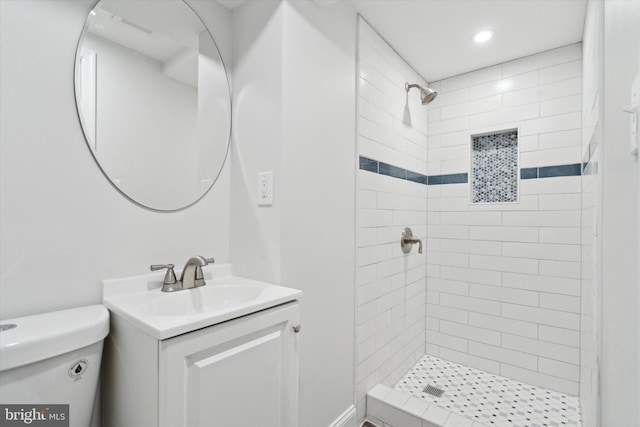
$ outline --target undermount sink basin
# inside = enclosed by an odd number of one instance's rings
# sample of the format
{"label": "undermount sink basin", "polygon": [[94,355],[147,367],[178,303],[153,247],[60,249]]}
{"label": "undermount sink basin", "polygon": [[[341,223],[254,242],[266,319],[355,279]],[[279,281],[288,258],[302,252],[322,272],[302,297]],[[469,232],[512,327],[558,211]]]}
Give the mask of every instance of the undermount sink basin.
{"label": "undermount sink basin", "polygon": [[155,338],[162,340],[205,327],[223,322],[301,298],[302,292],[295,289],[233,276],[229,264],[202,267],[207,285],[192,289],[169,292],[161,292],[163,273],[154,273],[126,278],[103,281],[103,304],[113,312],[121,316]]}

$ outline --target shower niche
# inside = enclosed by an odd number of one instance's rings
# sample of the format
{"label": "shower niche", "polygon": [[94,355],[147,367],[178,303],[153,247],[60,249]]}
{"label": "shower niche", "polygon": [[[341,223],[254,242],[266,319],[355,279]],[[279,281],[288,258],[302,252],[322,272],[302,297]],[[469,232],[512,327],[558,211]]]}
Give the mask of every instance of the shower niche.
{"label": "shower niche", "polygon": [[518,128],[507,129],[471,135],[471,177],[470,181],[471,189],[471,204],[516,203],[519,201],[518,157]]}

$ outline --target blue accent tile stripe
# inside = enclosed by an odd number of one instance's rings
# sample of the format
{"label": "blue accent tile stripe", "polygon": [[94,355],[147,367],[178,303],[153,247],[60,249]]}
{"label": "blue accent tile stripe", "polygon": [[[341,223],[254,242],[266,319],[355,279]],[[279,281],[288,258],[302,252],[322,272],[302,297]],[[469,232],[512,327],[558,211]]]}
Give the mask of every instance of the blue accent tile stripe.
{"label": "blue accent tile stripe", "polygon": [[542,167],[538,168],[538,172],[539,178],[557,177],[566,176],[576,176],[581,175],[581,162],[576,164],[572,164],[555,166]]}
{"label": "blue accent tile stripe", "polygon": [[[438,185],[462,183],[468,183],[468,173],[461,173],[441,175],[433,175],[429,176],[411,171],[386,163],[360,156],[359,159],[359,169],[413,182],[425,185]],[[521,179],[532,179],[567,176],[578,176],[582,174],[582,170],[586,165],[579,163],[573,164],[528,168],[524,168],[520,169],[520,175]]]}
{"label": "blue accent tile stripe", "polygon": [[438,175],[428,176],[427,184],[430,185],[455,184],[454,183],[468,183],[468,173],[457,173],[459,174]]}
{"label": "blue accent tile stripe", "polygon": [[538,178],[538,168],[522,168],[520,171],[521,175],[521,179],[533,179]]}
{"label": "blue accent tile stripe", "polygon": [[402,179],[407,179],[407,170],[383,162],[379,162],[379,169],[378,173],[380,174]]}
{"label": "blue accent tile stripe", "polygon": [[374,160],[364,157],[360,156],[359,161],[359,163],[360,169],[365,170],[372,172],[378,173],[378,161]]}

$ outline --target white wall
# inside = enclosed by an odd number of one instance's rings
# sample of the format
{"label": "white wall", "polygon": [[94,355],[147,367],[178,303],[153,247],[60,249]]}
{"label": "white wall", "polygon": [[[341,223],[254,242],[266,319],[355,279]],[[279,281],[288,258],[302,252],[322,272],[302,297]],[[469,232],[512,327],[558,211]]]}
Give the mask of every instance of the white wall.
{"label": "white wall", "polygon": [[[212,191],[199,203],[185,210],[172,213],[151,212],[133,204],[114,189],[97,167],[84,140],[75,107],[73,84],[75,50],[85,19],[95,2],[71,0],[53,2],[31,1],[0,1],[0,123],[0,227],[2,234],[0,245],[0,317],[6,318],[98,303],[101,297],[100,280],[145,272],[152,263],[174,263],[179,266],[194,254],[213,256],[220,262],[228,262],[229,194],[229,169],[227,165]],[[189,0],[219,42],[223,58],[229,61],[229,25],[218,12],[217,3],[201,0]]]}
{"label": "white wall", "polygon": [[[580,310],[580,175],[520,180],[520,202],[509,204],[470,204],[469,183],[428,185],[427,322],[427,353],[462,364],[551,389],[577,395],[579,378]],[[519,169],[581,163],[581,44],[574,44],[430,84],[440,94],[429,107],[428,175],[469,173],[470,134],[519,127]]]}
{"label": "white wall", "polygon": [[[353,404],[354,205],[355,125],[355,13],[338,4],[324,6],[317,2],[261,1],[248,2],[233,11],[234,57],[234,117],[235,135],[232,156],[232,184],[231,257],[236,273],[300,289],[304,292],[301,308],[302,331],[299,338],[300,374],[300,426],[328,426]],[[257,207],[257,172],[274,171],[274,206]]]}
{"label": "white wall", "polygon": [[[399,244],[403,227],[408,226],[426,245],[426,185],[419,183],[359,169],[357,176],[358,199],[358,215],[356,325],[356,398],[359,421],[365,416],[365,395],[377,382],[393,386],[425,352],[425,254],[418,254],[416,245],[410,254],[404,254]],[[359,19],[358,34],[358,155],[420,174],[426,174],[427,120],[427,108],[420,104],[418,91],[414,88],[408,95],[404,89],[405,82],[428,85],[363,19]]]}
{"label": "white wall", "polygon": [[638,158],[629,155],[629,114],[622,112],[622,108],[630,104],[630,85],[639,68],[640,42],[640,2],[630,1],[606,0],[604,4],[604,81],[603,102],[604,136],[602,144],[602,171],[603,177],[602,206],[602,317],[601,418],[603,426],[640,426],[640,355],[638,351],[640,321],[639,316],[640,306],[638,297],[640,281],[638,274],[639,244],[637,239],[640,214],[638,210],[639,187],[638,178]]}
{"label": "white wall", "polygon": [[580,369],[580,397],[582,426],[587,427],[599,425],[599,365],[601,358],[601,308],[602,292],[601,269],[602,189],[602,168],[597,166],[602,165],[602,136],[603,122],[602,118],[603,72],[603,21],[604,5],[602,1],[594,0],[588,2],[583,39],[583,61],[582,144],[583,162],[587,164],[582,175],[582,226],[581,313]]}

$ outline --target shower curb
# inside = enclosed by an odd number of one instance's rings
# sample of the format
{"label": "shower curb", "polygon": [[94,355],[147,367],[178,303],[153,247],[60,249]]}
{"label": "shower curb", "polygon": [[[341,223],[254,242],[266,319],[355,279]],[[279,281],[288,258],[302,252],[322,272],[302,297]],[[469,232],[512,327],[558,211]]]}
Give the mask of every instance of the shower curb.
{"label": "shower curb", "polygon": [[376,384],[367,394],[367,419],[372,423],[380,426],[425,427],[488,427],[488,426],[417,398],[382,384]]}

